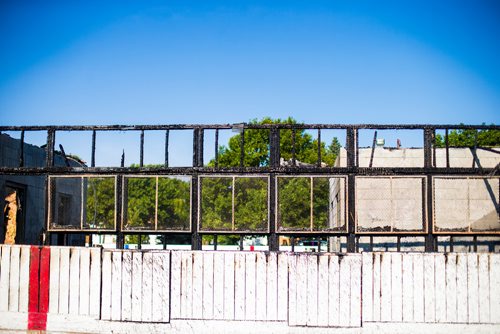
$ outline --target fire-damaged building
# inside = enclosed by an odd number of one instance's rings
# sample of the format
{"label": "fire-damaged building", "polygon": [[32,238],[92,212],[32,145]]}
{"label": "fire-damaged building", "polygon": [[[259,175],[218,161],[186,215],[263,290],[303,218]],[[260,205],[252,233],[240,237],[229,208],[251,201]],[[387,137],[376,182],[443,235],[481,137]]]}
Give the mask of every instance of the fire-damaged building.
{"label": "fire-damaged building", "polygon": [[[39,244],[44,236],[47,212],[46,207],[46,175],[16,175],[0,174],[0,193],[4,199],[3,212],[0,219],[0,243],[11,244]],[[46,148],[29,144],[5,134],[0,134],[0,166],[5,167],[43,167],[46,163]],[[76,187],[58,187],[56,197],[61,199],[57,203],[66,203],[66,208],[70,206],[70,202],[79,202],[81,194]],[[85,163],[74,157],[66,156],[61,146],[61,151],[57,151],[54,157],[54,166],[83,167]],[[61,213],[57,219],[65,220],[72,212],[61,207]],[[75,236],[66,241],[70,244],[82,244],[81,237]]]}

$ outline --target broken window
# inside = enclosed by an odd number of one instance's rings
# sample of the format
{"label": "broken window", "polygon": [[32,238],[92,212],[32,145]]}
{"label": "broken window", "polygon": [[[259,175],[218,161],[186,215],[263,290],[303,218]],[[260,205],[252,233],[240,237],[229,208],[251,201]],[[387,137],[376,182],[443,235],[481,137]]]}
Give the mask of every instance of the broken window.
{"label": "broken window", "polygon": [[356,232],[421,232],[425,231],[425,208],[424,204],[425,194],[425,177],[394,177],[356,177],[356,187],[355,191],[356,205]]}
{"label": "broken window", "polygon": [[324,177],[316,176],[298,177],[278,176],[277,181],[277,218],[278,230],[283,231],[346,231],[345,214],[346,210],[345,191],[345,177]]}
{"label": "broken window", "polygon": [[267,231],[269,218],[268,191],[268,177],[262,177],[216,176],[218,177],[200,177],[200,230],[207,231]]}
{"label": "broken window", "polygon": [[116,191],[115,187],[116,179],[114,176],[110,177],[101,176],[97,177],[85,176],[53,176],[49,178],[50,185],[49,224],[49,230],[79,229],[90,230],[113,230],[115,227],[115,204]]}
{"label": "broken window", "polygon": [[179,230],[186,231],[190,230],[190,217],[191,181],[190,177],[175,176],[169,177],[162,177],[158,176],[148,177],[136,177],[128,176],[124,178],[123,229],[128,231],[141,230]]}
{"label": "broken window", "polygon": [[443,232],[447,231],[460,232],[500,232],[499,178],[473,177],[433,177],[434,189],[434,209],[435,223],[434,227],[436,232]]}

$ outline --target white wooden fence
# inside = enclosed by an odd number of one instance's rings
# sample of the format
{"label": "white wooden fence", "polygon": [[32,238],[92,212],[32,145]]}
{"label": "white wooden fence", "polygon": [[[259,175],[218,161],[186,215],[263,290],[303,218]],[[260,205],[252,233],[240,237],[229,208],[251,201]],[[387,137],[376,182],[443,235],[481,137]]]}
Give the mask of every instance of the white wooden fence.
{"label": "white wooden fence", "polygon": [[428,254],[415,253],[411,254],[397,253],[364,253],[362,266],[363,270],[362,285],[363,313],[363,322],[404,322],[437,323],[500,323],[500,254],[482,253],[468,253]]}
{"label": "white wooden fence", "polygon": [[[188,320],[252,321],[281,323],[285,326],[318,327],[359,327],[368,322],[417,323],[500,324],[500,254],[484,253],[366,253],[349,255],[262,252],[166,251],[104,250],[94,248],[44,247],[40,253],[37,247],[1,245],[0,250],[0,328],[50,329],[51,319],[54,315],[99,321],[138,323],[165,323]],[[38,308],[32,309],[32,302],[39,302]],[[48,305],[41,303],[47,294]],[[19,325],[18,321],[27,321],[26,325]]]}

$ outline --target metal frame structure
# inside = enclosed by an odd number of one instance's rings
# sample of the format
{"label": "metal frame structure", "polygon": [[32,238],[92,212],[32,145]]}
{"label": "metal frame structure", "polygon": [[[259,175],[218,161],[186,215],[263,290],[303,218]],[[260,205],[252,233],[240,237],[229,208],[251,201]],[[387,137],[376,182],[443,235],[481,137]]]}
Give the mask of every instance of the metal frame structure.
{"label": "metal frame structure", "polygon": [[[49,207],[50,196],[49,177],[64,176],[116,176],[116,229],[111,233],[117,235],[117,248],[123,248],[125,231],[122,230],[123,185],[122,181],[124,176],[148,176],[179,175],[191,177],[191,228],[188,232],[191,236],[191,246],[193,250],[201,249],[201,235],[215,233],[199,231],[199,176],[223,175],[232,176],[263,176],[269,179],[268,197],[269,203],[269,228],[266,233],[258,232],[250,234],[269,236],[269,250],[279,250],[278,237],[282,235],[317,237],[342,236],[347,238],[347,252],[357,251],[357,240],[362,236],[395,236],[400,237],[415,236],[415,232],[363,233],[356,232],[355,218],[356,214],[355,188],[356,176],[424,176],[426,227],[425,231],[416,234],[425,237],[425,251],[437,251],[437,236],[463,236],[464,232],[435,232],[434,223],[433,176],[488,177],[499,177],[499,164],[494,168],[484,168],[473,162],[470,168],[449,167],[449,130],[500,130],[499,125],[427,125],[363,124],[353,125],[331,124],[252,124],[240,123],[203,125],[199,124],[177,125],[143,125],[79,126],[0,126],[0,132],[20,132],[21,143],[18,167],[0,167],[0,174],[17,175],[40,175],[46,177],[47,200],[44,206]],[[314,176],[339,176],[346,177],[347,232],[322,231],[303,233],[281,233],[277,230],[276,211],[276,179],[277,175]],[[370,167],[359,167],[359,155],[358,134],[359,130],[419,130],[423,132],[424,167]],[[109,131],[135,131],[140,133],[140,162],[138,168],[124,167],[123,158],[121,167],[95,167],[96,139],[99,133]],[[92,131],[91,165],[87,167],[60,167],[54,165],[56,133],[60,131]],[[342,130],[346,132],[346,141],[347,163],[346,167],[321,166],[321,130]],[[250,129],[264,129],[269,131],[269,165],[260,167],[244,167],[245,131]],[[192,167],[169,167],[169,133],[174,130],[193,130],[193,152]],[[296,166],[295,133],[299,130],[318,130],[318,158],[316,166]],[[32,131],[47,131],[46,164],[42,167],[25,167],[23,148],[25,133]],[[219,167],[219,130],[236,130],[240,133],[241,147],[239,167]],[[164,166],[153,168],[144,166],[144,134],[148,131],[165,131]],[[292,130],[292,166],[280,166],[280,130]],[[204,130],[215,130],[215,162],[213,166],[204,165]],[[446,167],[436,167],[435,140],[436,131],[445,131]],[[62,234],[77,233],[87,234],[94,233],[110,233],[110,231],[76,230],[50,231],[49,220],[50,214],[48,209],[46,225],[48,233]],[[187,233],[184,231],[158,232],[154,231],[131,231],[126,234],[168,234]],[[465,234],[476,238],[480,236],[499,236],[499,231],[480,233],[472,232]],[[249,230],[242,233],[231,230],[231,234],[248,234]],[[480,149],[476,142],[473,149]]]}

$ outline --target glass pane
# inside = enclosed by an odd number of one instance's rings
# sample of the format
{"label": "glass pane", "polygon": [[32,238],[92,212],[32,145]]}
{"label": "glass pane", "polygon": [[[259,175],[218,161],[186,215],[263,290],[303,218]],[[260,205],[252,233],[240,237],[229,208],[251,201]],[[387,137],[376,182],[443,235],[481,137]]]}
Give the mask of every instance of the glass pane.
{"label": "glass pane", "polygon": [[267,178],[247,177],[237,177],[235,180],[235,230],[241,230],[260,231],[267,230],[268,222],[268,185]]}
{"label": "glass pane", "polygon": [[84,196],[84,203],[85,203],[83,216],[85,220],[83,223],[84,227],[102,229],[113,229],[115,226],[115,177],[88,177],[83,178]]}
{"label": "glass pane", "polygon": [[310,178],[290,177],[280,177],[278,180],[278,222],[280,230],[310,230],[311,226],[310,215],[310,190],[311,185]]}
{"label": "glass pane", "polygon": [[130,177],[124,179],[125,196],[124,207],[124,213],[125,213],[123,230],[132,230],[143,229],[154,230],[155,226],[156,184],[156,177]]}
{"label": "glass pane", "polygon": [[190,197],[191,179],[188,177],[159,177],[158,181],[158,230],[190,230]]}
{"label": "glass pane", "polygon": [[200,180],[201,191],[200,220],[200,229],[212,231],[214,230],[223,231],[228,231],[232,230],[232,177],[202,177]]}

